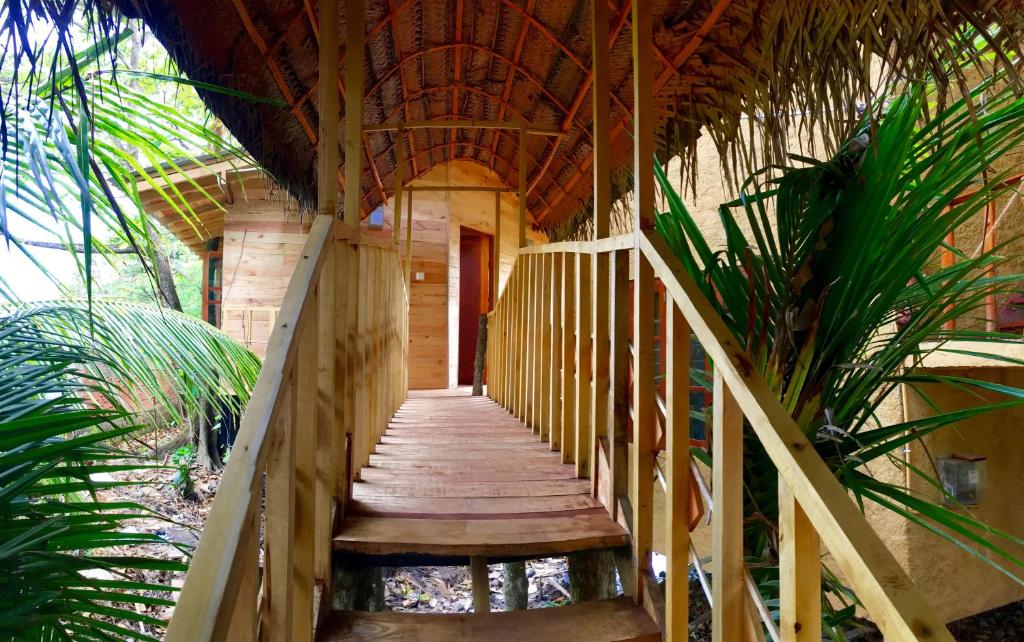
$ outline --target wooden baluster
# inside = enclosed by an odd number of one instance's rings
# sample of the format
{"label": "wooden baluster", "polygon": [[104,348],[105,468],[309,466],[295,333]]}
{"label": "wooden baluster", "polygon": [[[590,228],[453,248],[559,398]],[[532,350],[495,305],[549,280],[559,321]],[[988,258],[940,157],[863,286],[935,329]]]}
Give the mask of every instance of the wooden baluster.
{"label": "wooden baluster", "polygon": [[523,414],[521,418],[528,426],[532,426],[533,416],[533,407],[532,398],[534,382],[534,363],[536,355],[534,313],[535,309],[536,283],[536,255],[526,255],[526,270],[524,287],[525,293],[523,311],[523,331],[524,335],[523,352],[524,367],[523,372]]}
{"label": "wooden baluster", "polygon": [[[228,642],[251,642],[257,639],[258,615],[258,598],[260,586],[259,567],[258,561],[260,537],[260,500],[262,496],[261,483],[251,490],[251,499],[242,530],[242,537],[237,554],[243,566],[235,586],[237,590],[230,623],[224,639]],[[258,475],[255,479],[262,480],[262,475]],[[214,639],[220,639],[215,632]]]}
{"label": "wooden baluster", "polygon": [[284,376],[285,385],[277,404],[272,426],[272,434],[269,444],[266,484],[265,558],[265,576],[264,593],[266,601],[266,619],[260,630],[262,640],[283,640],[291,638],[294,609],[294,586],[292,579],[295,533],[295,436],[294,424],[296,417],[296,372],[294,366]]}
{"label": "wooden baluster", "polygon": [[528,343],[528,385],[526,401],[527,411],[527,425],[537,432],[539,406],[537,402],[539,383],[538,378],[540,354],[540,336],[539,321],[541,266],[542,255],[532,254],[530,258],[530,296],[527,315]]}
{"label": "wooden baluster", "polygon": [[505,288],[505,297],[502,304],[504,321],[504,348],[505,356],[503,380],[503,407],[512,413],[513,403],[513,394],[516,364],[514,321],[519,268],[518,262],[514,263]]}
{"label": "wooden baluster", "polygon": [[614,520],[618,518],[618,498],[628,493],[627,438],[629,417],[630,395],[627,377],[629,354],[629,251],[615,251],[610,261],[610,286],[609,295],[610,319],[609,337],[610,341],[609,380],[611,403],[609,422],[610,471],[611,483],[607,485],[609,496],[603,499]]}
{"label": "wooden baluster", "polygon": [[354,335],[355,385],[355,415],[353,453],[353,466],[356,474],[366,464],[369,449],[370,431],[369,385],[370,367],[368,360],[369,336],[371,323],[370,316],[372,312],[368,306],[369,291],[374,287],[369,278],[369,250],[367,246],[357,246],[357,273],[362,277],[357,284],[356,308],[356,327]]}
{"label": "wooden baluster", "polygon": [[539,408],[536,430],[543,442],[549,438],[550,405],[550,368],[552,348],[551,335],[551,278],[553,255],[549,254],[541,254],[542,268],[540,272],[540,290],[541,294],[538,307],[540,342],[540,351],[537,367],[539,384],[537,388],[537,396]]}
{"label": "wooden baluster", "polygon": [[666,296],[666,444],[665,553],[666,557],[665,624],[665,636],[667,640],[687,640],[689,628],[688,604],[689,586],[689,455],[690,409],[689,405],[690,330],[681,312],[671,297]]}
{"label": "wooden baluster", "polygon": [[357,381],[360,376],[360,366],[357,340],[359,309],[359,295],[361,288],[358,278],[361,251],[357,245],[345,243],[345,274],[339,274],[345,284],[345,331],[343,336],[344,368],[343,382],[344,386],[344,403],[345,461],[347,473],[346,500],[351,498],[351,482],[358,478],[360,468],[357,464],[359,436],[360,429],[357,424]]}
{"label": "wooden baluster", "polygon": [[644,575],[649,572],[650,554],[653,543],[653,486],[656,445],[655,429],[657,418],[655,403],[653,326],[654,320],[654,279],[652,267],[646,258],[637,252],[634,303],[634,333],[633,401],[634,421],[633,428],[634,438],[630,470],[632,481],[632,522],[634,599],[640,604],[643,597]]}
{"label": "wooden baluster", "polygon": [[318,316],[317,293],[312,293],[312,299],[299,329],[298,354],[294,370],[295,419],[292,424],[294,439],[295,490],[293,563],[291,573],[293,595],[292,640],[312,640],[313,628],[313,596],[315,549],[320,544],[316,540],[316,487],[318,418],[317,395],[318,363]]}
{"label": "wooden baluster", "polygon": [[506,407],[514,416],[518,416],[518,399],[517,395],[520,359],[521,355],[519,337],[519,325],[518,321],[520,289],[522,270],[522,264],[518,258],[511,279],[508,315],[509,343],[509,359],[508,368],[509,376],[507,384],[507,398]]}
{"label": "wooden baluster", "polygon": [[342,461],[340,423],[336,419],[335,401],[340,402],[335,393],[335,359],[337,324],[341,323],[336,314],[336,276],[335,261],[339,259],[336,242],[332,241],[325,248],[326,253],[318,285],[317,298],[317,308],[312,313],[317,315],[317,330],[318,336],[316,396],[317,417],[316,484],[316,508],[315,575],[317,580],[326,584],[330,578],[331,546],[334,506],[340,466]]}
{"label": "wooden baluster", "polygon": [[562,446],[561,440],[562,400],[562,377],[561,373],[563,352],[562,347],[562,313],[561,309],[562,291],[562,268],[564,257],[563,253],[552,253],[552,268],[550,276],[550,287],[549,310],[552,322],[550,334],[551,356],[550,363],[549,386],[548,432],[551,450],[559,450]]}
{"label": "wooden baluster", "polygon": [[713,541],[712,578],[713,605],[712,628],[714,642],[729,642],[746,639],[748,614],[744,589],[743,530],[743,414],[725,383],[720,372],[717,368],[714,375],[713,426]]}
{"label": "wooden baluster", "polygon": [[780,632],[785,642],[818,642],[821,638],[821,594],[820,590],[821,574],[820,551],[818,535],[804,512],[791,493],[786,482],[779,479],[779,511],[780,531],[779,535],[780,577]]}
{"label": "wooden baluster", "polygon": [[527,318],[526,314],[527,310],[529,290],[529,269],[530,255],[521,255],[519,259],[522,265],[521,270],[521,279],[518,296],[516,320],[517,344],[517,356],[516,409],[515,416],[524,422],[526,417],[525,399],[526,395],[528,346],[526,342],[527,334],[526,322]]}
{"label": "wooden baluster", "polygon": [[562,463],[573,463],[575,459],[575,362],[575,311],[576,263],[574,255],[570,253],[563,253],[563,277],[561,306],[562,364],[562,384],[561,459]]}
{"label": "wooden baluster", "polygon": [[576,379],[575,430],[576,436],[575,451],[576,477],[585,478],[591,474],[592,447],[591,412],[592,384],[591,380],[592,366],[592,348],[591,325],[593,314],[591,298],[592,294],[590,273],[592,254],[581,252],[576,254],[576,271],[575,288],[576,304],[575,313]]}

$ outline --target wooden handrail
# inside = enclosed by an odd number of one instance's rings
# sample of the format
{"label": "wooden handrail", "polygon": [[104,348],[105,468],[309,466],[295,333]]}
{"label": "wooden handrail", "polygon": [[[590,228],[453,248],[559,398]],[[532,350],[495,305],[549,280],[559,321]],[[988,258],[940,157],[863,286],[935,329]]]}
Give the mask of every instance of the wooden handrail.
{"label": "wooden handrail", "polygon": [[746,353],[733,337],[704,295],[660,237],[649,231],[639,235],[640,250],[647,260],[716,366],[715,373],[722,379],[779,472],[780,478],[831,553],[887,640],[952,640],[943,623],[924,601],[903,570],[810,443],[758,373]]}
{"label": "wooden handrail", "polygon": [[[820,620],[820,542],[824,544],[887,640],[952,640],[942,622],[923,599],[847,493],[773,394],[706,298],[659,236],[647,230],[639,235],[521,248],[505,289],[489,316],[488,395],[543,434],[547,432],[566,463],[576,463],[578,476],[594,476],[594,494],[634,536],[634,567],[624,569],[623,585],[640,601],[648,604],[640,574],[648,574],[653,517],[650,485],[655,483],[653,459],[657,451],[656,424],[664,426],[666,462],[664,472],[667,573],[665,607],[666,637],[671,640],[686,635],[687,569],[693,554],[687,533],[689,460],[689,344],[692,331],[715,366],[713,499],[714,509],[713,629],[716,640],[762,640],[761,610],[746,592],[751,585],[743,560],[742,459],[743,421],[747,421],[778,469],[780,493],[780,635],[783,640],[816,639]],[[607,301],[576,294],[589,288],[589,259],[600,252],[611,252],[611,266],[623,272],[633,254],[634,288],[642,288],[633,312],[632,336],[639,349],[629,356],[629,334],[613,327],[608,364],[592,364],[609,372],[608,409],[597,407],[591,368],[592,319],[603,318],[612,326],[625,325],[628,278],[615,277]],[[663,283],[666,303],[662,323],[667,325],[661,347],[666,393],[659,405],[653,371],[653,283]],[[639,365],[641,423],[633,422],[632,457],[625,457],[626,431],[631,413],[630,394],[623,374],[625,358]],[[591,423],[598,412],[609,412],[607,435],[594,434]],[[536,354],[552,355],[547,364],[530,357]],[[632,506],[632,516],[620,515],[623,506]]]}
{"label": "wooden handrail", "polygon": [[[408,299],[396,250],[359,244],[350,234],[338,233],[339,222],[327,215],[316,217],[288,286],[268,344],[267,355],[241,422],[239,432],[167,631],[168,642],[192,642],[198,640],[312,639],[314,583],[329,581],[331,528],[349,493],[353,471],[359,468],[407,393],[406,348]],[[357,288],[346,279],[356,261],[368,268],[364,275],[375,279],[373,288]],[[261,524],[263,528],[264,568],[258,568]],[[358,336],[362,350],[349,350],[348,338]],[[372,385],[372,394],[352,395],[349,391]],[[346,404],[366,405],[353,413],[346,412]],[[370,329],[360,335],[357,319]],[[367,418],[361,423],[350,420],[353,414]]]}

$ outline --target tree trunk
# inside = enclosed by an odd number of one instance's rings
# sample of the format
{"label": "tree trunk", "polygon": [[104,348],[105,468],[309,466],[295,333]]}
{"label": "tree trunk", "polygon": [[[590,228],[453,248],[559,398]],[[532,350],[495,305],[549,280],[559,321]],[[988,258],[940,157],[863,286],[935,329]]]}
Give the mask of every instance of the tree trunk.
{"label": "tree trunk", "polygon": [[506,606],[506,611],[523,610],[528,609],[528,582],[526,574],[525,561],[503,563],[504,579],[504,594]]}
{"label": "tree trunk", "polygon": [[214,429],[215,421],[215,416],[211,409],[208,401],[204,400],[201,405],[195,422],[194,441],[196,456],[196,464],[210,470],[219,470],[223,469],[223,463]]}
{"label": "tree trunk", "polygon": [[573,553],[568,556],[568,561],[570,584],[570,593],[573,603],[614,598],[617,594],[615,579],[615,567],[611,551],[605,550],[592,550]]}
{"label": "tree trunk", "polygon": [[483,381],[487,340],[488,325],[486,314],[481,314],[480,317],[474,364],[474,372],[472,392],[473,396],[483,396]]}
{"label": "tree trunk", "polygon": [[153,225],[149,217],[145,215],[144,219],[152,245],[155,271],[157,276],[157,286],[162,305],[182,313],[182,308],[173,277],[173,272],[158,232]]}
{"label": "tree trunk", "polygon": [[341,611],[364,611],[379,612],[384,610],[384,584],[383,569],[379,567],[362,567],[354,568],[345,566],[335,561],[333,575],[333,609]]}

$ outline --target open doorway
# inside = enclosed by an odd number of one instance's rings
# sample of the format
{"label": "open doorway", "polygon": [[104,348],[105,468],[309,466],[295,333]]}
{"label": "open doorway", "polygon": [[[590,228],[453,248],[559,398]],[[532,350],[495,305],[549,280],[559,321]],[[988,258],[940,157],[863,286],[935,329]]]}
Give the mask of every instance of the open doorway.
{"label": "open doorway", "polygon": [[458,385],[472,385],[474,362],[479,326],[479,315],[490,310],[491,290],[490,264],[493,247],[491,235],[461,226],[460,233],[459,317],[458,360]]}

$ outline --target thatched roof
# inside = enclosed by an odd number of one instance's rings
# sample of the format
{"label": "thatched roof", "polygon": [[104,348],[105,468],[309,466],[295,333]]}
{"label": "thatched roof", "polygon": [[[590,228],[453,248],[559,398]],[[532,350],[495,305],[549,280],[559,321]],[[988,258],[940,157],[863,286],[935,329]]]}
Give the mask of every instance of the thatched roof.
{"label": "thatched roof", "polygon": [[[671,121],[663,140],[676,151],[686,151],[701,129],[712,135],[735,167],[771,154],[794,113],[812,112],[828,130],[842,131],[867,85],[869,60],[874,53],[888,61],[884,73],[911,76],[938,69],[957,54],[956,35],[963,27],[999,25],[999,46],[1014,49],[1024,28],[1024,14],[1015,0],[702,0],[681,2],[654,0],[655,84],[660,122]],[[543,228],[563,224],[584,208],[591,195],[590,5],[583,0],[373,0],[367,2],[367,122],[456,118],[498,120],[523,118],[536,125],[557,127],[566,133],[558,138],[531,137],[528,150],[530,183],[528,209]],[[261,104],[207,92],[202,96],[256,159],[301,201],[310,205],[315,198],[317,127],[317,14],[314,0],[114,0],[126,14],[143,17],[185,71],[196,79],[283,101],[288,107]],[[409,132],[406,175],[410,179],[449,159],[468,158],[493,168],[512,186],[516,185],[516,138],[498,130],[461,130],[431,129]],[[609,0],[612,8],[611,76],[614,166],[627,170],[631,148],[629,112],[632,104],[630,0]],[[361,200],[366,212],[392,193],[396,132],[367,134]],[[768,146],[753,153],[745,140],[756,121],[766,127]]]}

